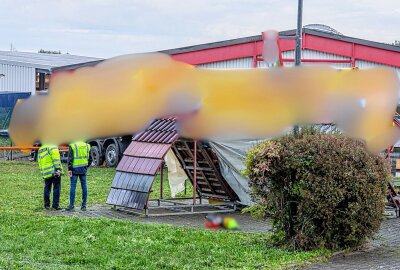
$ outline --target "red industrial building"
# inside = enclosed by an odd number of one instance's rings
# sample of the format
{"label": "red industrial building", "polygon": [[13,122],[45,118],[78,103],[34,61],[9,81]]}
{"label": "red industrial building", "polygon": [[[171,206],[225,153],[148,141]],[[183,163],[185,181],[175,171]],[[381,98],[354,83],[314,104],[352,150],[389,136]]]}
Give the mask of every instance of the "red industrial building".
{"label": "red industrial building", "polygon": [[[330,27],[322,25],[309,25],[304,28],[302,40],[302,61],[304,64],[321,63],[328,64],[334,67],[341,68],[346,68],[355,67],[364,68],[384,65],[395,68],[398,73],[400,72],[400,47],[392,45],[350,37],[345,36]],[[254,36],[229,40],[175,49],[163,51],[173,56],[174,59],[190,64],[202,67],[219,68],[248,68],[261,67],[265,64],[261,60],[263,44],[262,35]],[[289,30],[280,32],[278,41],[284,66],[290,66],[294,65],[294,58],[295,40],[287,38],[295,36],[295,30]]]}
{"label": "red industrial building", "polygon": [[[311,64],[328,64],[331,66],[339,68],[349,68],[354,67],[365,68],[377,66],[388,66],[394,68],[400,75],[400,46],[371,41],[345,36],[328,26],[315,24],[304,27],[302,39],[302,63],[306,65]],[[216,68],[220,69],[227,68],[231,69],[240,68],[249,68],[264,67],[265,65],[262,61],[262,52],[263,44],[262,35],[260,35],[228,40],[173,49],[161,51],[163,53],[170,54],[174,59],[203,68]],[[280,32],[278,41],[281,52],[281,56],[284,66],[294,66],[294,58],[295,40],[289,38],[295,36],[295,30],[289,30]],[[91,66],[103,60],[55,68],[52,71],[74,69],[83,66]]]}
{"label": "red industrial building", "polygon": [[[302,39],[302,65],[325,64],[337,68],[349,68],[353,67],[364,68],[379,66],[387,66],[394,69],[400,75],[400,46],[396,46],[392,45],[345,36],[328,26],[315,24],[304,27]],[[161,51],[163,53],[171,55],[174,59],[203,68],[220,69],[237,69],[260,68],[267,66],[262,60],[262,52],[263,44],[262,35],[260,35],[191,46]],[[278,41],[281,54],[281,61],[285,67],[294,66],[295,30],[289,30],[280,32]],[[85,66],[92,66],[104,60],[97,60],[88,62],[60,67],[54,67],[51,72],[63,70],[71,70]],[[110,140],[104,142],[104,146],[98,147],[103,150],[102,155],[107,151],[107,147],[111,144],[119,144],[115,141]]]}
{"label": "red industrial building", "polygon": [[[121,161],[116,169],[117,173],[115,177],[107,200],[108,204],[141,210],[148,216],[154,210],[176,208],[175,204],[171,207],[172,200],[158,199],[158,205],[154,206],[148,199],[151,186],[162,163],[162,159],[168,150],[172,149],[189,179],[196,188],[200,201],[196,200],[196,192],[193,196],[193,204],[182,205],[179,214],[207,211],[230,211],[235,210],[235,206],[226,202],[239,201],[244,204],[250,204],[248,184],[243,184],[235,174],[236,168],[222,157],[217,146],[176,137],[173,120],[164,119],[155,121],[143,132],[133,137],[132,142],[125,152]],[[383,65],[391,67],[400,72],[400,47],[347,37],[327,27],[315,26],[320,30],[306,28],[303,35],[302,58],[303,65],[318,64],[326,64],[338,68],[349,68],[356,67],[363,68]],[[263,41],[261,36],[256,36],[162,51],[171,55],[174,59],[203,68],[228,69],[236,69],[261,68],[266,65],[262,60]],[[279,33],[280,61],[285,66],[292,66],[294,62],[295,39],[289,38],[295,34],[294,30]],[[224,207],[214,210],[201,208],[201,199],[219,198],[225,203]],[[129,183],[136,183],[143,178],[147,178],[141,182],[142,188],[132,189]],[[153,154],[142,154],[145,152],[157,152],[159,156],[149,159]],[[155,138],[167,138],[168,142],[156,140]],[[198,210],[193,210],[193,205],[200,203]],[[151,172],[144,171],[143,167],[152,168]],[[228,172],[221,167],[229,167]],[[211,147],[214,151],[206,151]],[[192,210],[182,210],[188,207]],[[146,149],[158,149],[150,151]],[[163,207],[162,202],[167,203]],[[178,213],[166,213],[172,215]]]}

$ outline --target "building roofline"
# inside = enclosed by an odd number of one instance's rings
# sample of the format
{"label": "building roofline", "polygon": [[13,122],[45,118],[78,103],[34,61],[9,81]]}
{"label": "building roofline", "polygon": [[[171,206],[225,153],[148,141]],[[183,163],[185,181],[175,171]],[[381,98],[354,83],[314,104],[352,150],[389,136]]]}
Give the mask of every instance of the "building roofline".
{"label": "building roofline", "polygon": [[63,66],[52,67],[50,70],[52,72],[62,71],[73,70],[78,69],[76,68],[89,67],[94,66],[103,61],[107,59],[98,59],[100,60],[91,61],[82,63],[74,64]]}
{"label": "building roofline", "polygon": [[[252,36],[227,40],[208,43],[177,48],[158,51],[158,52],[173,55],[192,52],[229,46],[253,42],[262,41],[262,35],[256,35]],[[313,29],[304,28],[303,33],[321,37],[353,43],[367,46],[391,51],[398,52],[400,53],[400,46],[391,45],[389,44],[372,41],[326,32]],[[65,70],[71,70],[82,67],[93,66],[103,61],[105,59],[78,64],[74,64],[65,66],[55,67],[51,68],[52,73],[53,72]],[[279,36],[282,37],[294,36],[297,30],[293,29],[279,32]]]}
{"label": "building roofline", "polygon": [[0,64],[6,64],[10,65],[21,66],[38,69],[49,72],[51,70],[51,66],[47,65],[35,64],[26,62],[18,61],[6,60],[0,59]]}
{"label": "building roofline", "polygon": [[[400,46],[393,45],[385,43],[378,42],[352,37],[342,35],[338,35],[322,31],[318,31],[313,29],[309,29],[305,28],[305,32],[312,35],[334,39],[348,42],[367,46],[372,47],[388,50],[398,52],[400,52]],[[294,31],[296,30],[291,30]]]}
{"label": "building roofline", "polygon": [[169,54],[175,54],[184,53],[202,50],[210,49],[229,46],[235,45],[252,42],[259,41],[263,40],[262,39],[261,35],[255,35],[257,36],[252,36],[234,39],[227,40],[208,43],[183,47],[173,49],[169,49],[160,51],[158,52]]}
{"label": "building roofline", "polygon": [[[221,41],[202,44],[160,51],[159,52],[170,54],[175,54],[191,52],[195,51],[235,45],[262,40],[262,35],[255,35],[257,36],[252,36],[234,39]],[[322,37],[354,43],[382,49],[400,52],[400,46],[391,45],[389,44],[366,40],[347,36],[335,34],[317,30],[304,28],[303,33],[309,34]],[[296,34],[296,30],[288,30],[279,32],[279,36],[282,37],[292,36]]]}
{"label": "building roofline", "polygon": [[70,54],[52,54],[29,52],[21,52],[17,51],[13,52],[7,51],[0,51],[0,63],[5,64],[18,66],[22,66],[32,68],[45,72],[51,72],[52,68],[62,66],[69,65],[73,63],[84,63],[93,61],[102,60],[101,58],[90,57]]}

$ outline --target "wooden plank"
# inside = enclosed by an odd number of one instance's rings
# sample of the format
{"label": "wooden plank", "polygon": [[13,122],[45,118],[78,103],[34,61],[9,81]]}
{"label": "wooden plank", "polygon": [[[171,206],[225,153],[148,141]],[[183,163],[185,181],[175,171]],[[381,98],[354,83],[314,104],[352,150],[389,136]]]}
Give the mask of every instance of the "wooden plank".
{"label": "wooden plank", "polygon": [[[204,168],[197,166],[196,167],[196,171],[200,173],[200,175],[204,177],[205,182],[206,181],[209,188],[211,192],[215,193],[214,189],[208,181],[207,178],[204,173],[203,170],[208,169],[209,168]],[[194,161],[194,153],[191,151],[190,150],[189,154],[193,160]],[[190,149],[190,147],[187,142],[184,142],[185,146]],[[204,160],[204,157],[198,155],[199,158],[196,160],[201,160],[202,157]],[[193,164],[192,168],[194,171],[194,162]],[[201,144],[200,144],[197,146],[201,147]],[[190,169],[190,166],[188,166],[188,169]],[[195,165],[198,165],[198,161],[197,164]]]}

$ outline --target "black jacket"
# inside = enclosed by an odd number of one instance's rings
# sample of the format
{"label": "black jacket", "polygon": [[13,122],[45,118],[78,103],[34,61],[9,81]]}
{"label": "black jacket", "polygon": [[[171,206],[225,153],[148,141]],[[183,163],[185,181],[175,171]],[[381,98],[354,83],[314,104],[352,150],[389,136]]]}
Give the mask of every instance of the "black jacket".
{"label": "black jacket", "polygon": [[[87,173],[87,166],[75,168],[72,167],[73,160],[74,158],[73,151],[71,147],[69,147],[68,156],[68,171],[73,171],[71,172],[75,175],[86,175]],[[92,162],[92,158],[89,152],[88,167]]]}

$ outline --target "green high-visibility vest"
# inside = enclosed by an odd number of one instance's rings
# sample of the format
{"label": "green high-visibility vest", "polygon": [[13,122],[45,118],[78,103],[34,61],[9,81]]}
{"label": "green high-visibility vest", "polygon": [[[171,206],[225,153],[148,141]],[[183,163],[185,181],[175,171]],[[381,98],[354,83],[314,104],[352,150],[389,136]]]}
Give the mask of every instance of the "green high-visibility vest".
{"label": "green high-visibility vest", "polygon": [[57,146],[53,145],[46,144],[41,146],[38,152],[38,163],[41,174],[43,179],[47,179],[52,177],[54,175],[55,171],[59,170],[62,171],[61,161],[60,158],[60,154]]}
{"label": "green high-visibility vest", "polygon": [[78,142],[70,144],[73,154],[73,158],[72,167],[75,168],[81,167],[88,166],[88,162],[90,151],[90,145],[84,142]]}

